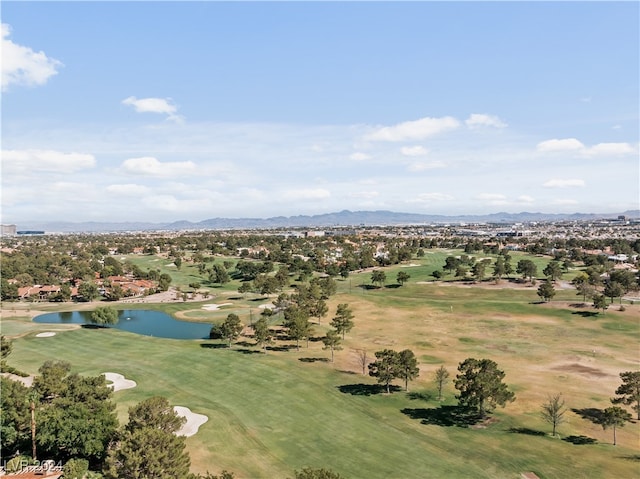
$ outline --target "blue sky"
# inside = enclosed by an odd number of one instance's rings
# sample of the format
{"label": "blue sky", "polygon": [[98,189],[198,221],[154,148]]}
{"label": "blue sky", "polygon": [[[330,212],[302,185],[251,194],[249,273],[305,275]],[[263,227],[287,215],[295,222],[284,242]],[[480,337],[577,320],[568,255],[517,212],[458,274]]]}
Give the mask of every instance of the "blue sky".
{"label": "blue sky", "polygon": [[502,211],[583,212],[618,212],[639,207],[639,17],[638,2],[405,2],[2,2],[2,223],[38,220],[106,221],[148,221],[199,220],[216,217],[262,217],[376,209],[433,214],[478,214]]}

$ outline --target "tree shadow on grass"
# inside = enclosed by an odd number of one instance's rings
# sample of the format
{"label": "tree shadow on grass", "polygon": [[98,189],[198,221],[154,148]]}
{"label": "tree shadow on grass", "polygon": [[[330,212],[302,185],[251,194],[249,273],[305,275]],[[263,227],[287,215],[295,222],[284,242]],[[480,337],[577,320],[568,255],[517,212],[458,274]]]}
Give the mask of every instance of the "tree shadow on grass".
{"label": "tree shadow on grass", "polygon": [[599,314],[598,312],[588,311],[575,311],[570,314],[574,315],[578,315],[581,316],[585,318],[593,318],[598,316]]}
{"label": "tree shadow on grass", "polygon": [[[378,384],[369,384],[359,383],[357,384],[350,384],[337,386],[340,392],[357,396],[368,396],[386,393],[386,389],[384,385]],[[391,385],[389,390],[392,392],[400,391],[401,389],[399,386]]]}
{"label": "tree shadow on grass", "polygon": [[322,362],[329,362],[329,358],[311,357],[302,357],[304,358],[299,358],[298,361],[307,363]]}
{"label": "tree shadow on grass", "polygon": [[433,399],[433,397],[430,393],[422,392],[409,392],[408,391],[407,396],[410,400],[418,400],[429,401]]}
{"label": "tree shadow on grass", "polygon": [[227,344],[217,343],[203,343],[199,345],[201,348],[212,349],[226,349],[228,348]]}
{"label": "tree shadow on grass", "polygon": [[234,348],[231,350],[247,355],[258,354],[262,354],[262,352],[257,350],[250,349],[244,348],[240,348],[236,349]]}
{"label": "tree shadow on grass", "polygon": [[582,435],[577,436],[575,435],[571,435],[573,436],[569,436],[562,439],[564,441],[569,442],[575,445],[583,445],[596,444],[598,440]]}
{"label": "tree shadow on grass", "polygon": [[633,455],[619,456],[620,459],[623,459],[635,462],[640,462],[640,454],[631,454]]}
{"label": "tree shadow on grass", "polygon": [[476,424],[482,420],[476,409],[463,406],[446,406],[444,405],[437,408],[405,408],[400,411],[413,419],[420,419],[422,424],[450,427],[454,426],[461,427],[468,427]]}
{"label": "tree shadow on grass", "polygon": [[279,346],[267,346],[266,349],[270,351],[285,352],[293,349],[297,349],[295,345],[283,345]]}
{"label": "tree shadow on grass", "polygon": [[535,436],[546,436],[545,432],[528,428],[510,428],[508,431],[512,433],[528,435]]}
{"label": "tree shadow on grass", "polygon": [[602,424],[604,417],[604,412],[602,409],[594,408],[588,408],[578,409],[572,408],[571,411],[577,414],[583,418],[592,422],[596,424]]}

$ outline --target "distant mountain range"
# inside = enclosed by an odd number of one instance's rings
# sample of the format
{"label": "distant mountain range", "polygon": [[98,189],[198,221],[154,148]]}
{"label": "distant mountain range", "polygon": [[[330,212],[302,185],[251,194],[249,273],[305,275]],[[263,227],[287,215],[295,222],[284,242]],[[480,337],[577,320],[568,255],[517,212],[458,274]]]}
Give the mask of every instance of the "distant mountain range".
{"label": "distant mountain range", "polygon": [[17,225],[17,231],[34,230],[65,233],[76,232],[161,231],[243,229],[255,229],[321,227],[376,226],[473,223],[506,224],[551,221],[584,221],[608,218],[616,218],[621,215],[634,219],[640,218],[640,210],[633,210],[620,213],[602,214],[583,213],[565,214],[554,214],[523,212],[515,214],[503,212],[484,215],[461,215],[457,216],[433,215],[384,211],[345,211],[316,215],[302,215],[286,217],[282,216],[267,218],[214,218],[192,223],[184,220],[168,223],[132,222],[36,222],[32,221]]}

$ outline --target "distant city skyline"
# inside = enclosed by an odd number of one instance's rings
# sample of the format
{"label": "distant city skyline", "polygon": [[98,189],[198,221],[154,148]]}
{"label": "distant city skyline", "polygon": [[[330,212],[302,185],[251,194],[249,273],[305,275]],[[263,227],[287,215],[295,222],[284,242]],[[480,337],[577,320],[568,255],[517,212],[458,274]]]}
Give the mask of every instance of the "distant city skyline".
{"label": "distant city skyline", "polygon": [[380,210],[437,215],[487,214],[496,212],[595,213],[621,212],[640,208],[640,65],[640,4],[634,2],[26,2],[7,1],[2,5],[2,224],[48,221],[149,222],[324,214],[343,210]]}

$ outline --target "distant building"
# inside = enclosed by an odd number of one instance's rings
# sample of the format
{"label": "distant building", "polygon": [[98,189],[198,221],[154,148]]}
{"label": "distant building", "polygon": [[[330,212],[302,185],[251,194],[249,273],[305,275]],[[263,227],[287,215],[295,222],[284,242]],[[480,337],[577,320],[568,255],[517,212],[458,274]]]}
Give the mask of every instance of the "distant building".
{"label": "distant building", "polygon": [[1,229],[0,234],[2,236],[14,236],[16,235],[17,231],[16,225],[1,225]]}

